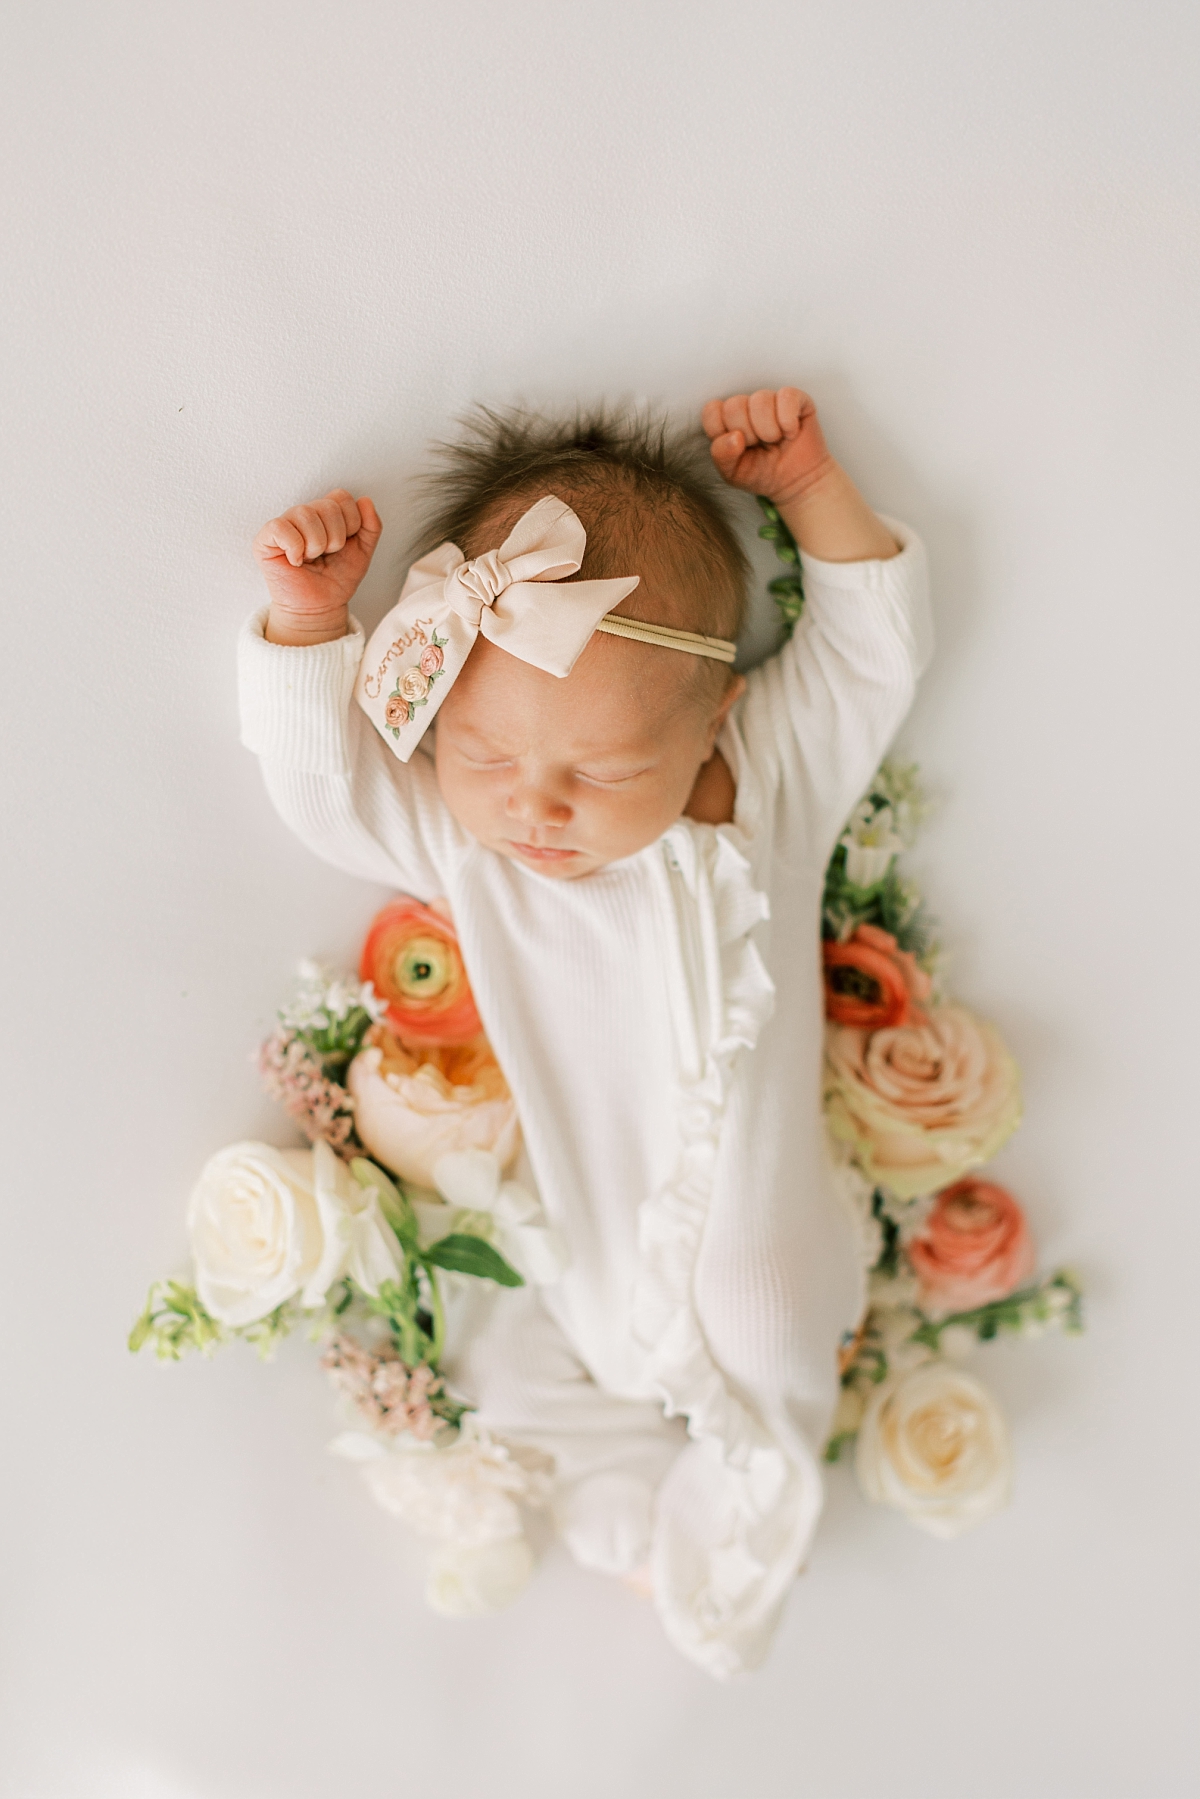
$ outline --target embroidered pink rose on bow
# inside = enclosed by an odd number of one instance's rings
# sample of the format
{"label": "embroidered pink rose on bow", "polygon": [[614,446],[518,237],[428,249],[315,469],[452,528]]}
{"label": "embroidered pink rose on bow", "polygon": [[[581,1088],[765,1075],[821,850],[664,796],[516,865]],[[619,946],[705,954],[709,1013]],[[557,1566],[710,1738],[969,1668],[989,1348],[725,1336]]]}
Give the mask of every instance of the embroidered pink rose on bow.
{"label": "embroidered pink rose on bow", "polygon": [[[549,495],[525,512],[499,549],[468,560],[454,543],[445,543],[412,565],[397,603],[370,638],[356,682],[355,698],[400,760],[408,761],[480,634],[510,654],[557,677],[566,677],[602,618],[638,585],[639,576],[578,582],[564,581],[581,567],[586,545],[586,531],[570,506]],[[549,592],[547,583],[562,583]]]}

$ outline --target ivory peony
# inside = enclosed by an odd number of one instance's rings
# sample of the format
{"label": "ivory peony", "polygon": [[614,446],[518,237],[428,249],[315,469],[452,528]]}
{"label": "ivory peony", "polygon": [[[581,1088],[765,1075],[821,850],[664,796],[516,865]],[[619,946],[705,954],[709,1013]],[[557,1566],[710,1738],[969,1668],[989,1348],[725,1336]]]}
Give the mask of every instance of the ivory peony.
{"label": "ivory peony", "polygon": [[212,1317],[235,1328],[253,1323],[298,1294],[303,1306],[319,1307],[333,1282],[349,1271],[368,1294],[377,1292],[379,1281],[396,1276],[401,1265],[395,1237],[379,1214],[375,1196],[362,1190],[326,1143],[318,1142],[312,1149],[280,1151],[262,1143],[241,1142],[220,1151],[206,1165],[190,1198],[188,1226],[199,1298]]}
{"label": "ivory peony", "polygon": [[1011,1458],[1006,1425],[993,1400],[978,1380],[935,1359],[885,1383],[872,1394],[858,1432],[855,1469],[867,1498],[895,1507],[928,1533],[943,1538],[955,1536],[1007,1504],[1011,1489]]}
{"label": "ivory peony", "polygon": [[356,1128],[368,1151],[399,1177],[426,1187],[435,1187],[434,1166],[445,1153],[475,1148],[490,1151],[504,1169],[514,1160],[520,1142],[515,1103],[496,1060],[484,1041],[460,1046],[405,1047],[387,1026],[375,1026],[368,1032],[363,1048],[350,1065],[345,1082],[355,1102]]}
{"label": "ivory peony", "polygon": [[961,1006],[937,1006],[909,1024],[873,1031],[831,1024],[826,1035],[826,1110],[829,1127],[869,1178],[903,1200],[938,1190],[989,1159],[1017,1126],[1021,1112],[1018,1069],[996,1032]]}
{"label": "ivory peony", "polygon": [[907,1253],[920,1281],[923,1308],[933,1316],[968,1310],[1008,1296],[1033,1274],[1035,1262],[1034,1246],[1023,1211],[1011,1194],[992,1183],[970,1176],[939,1193],[920,1233],[909,1242]]}
{"label": "ivory peony", "polygon": [[552,1462],[537,1451],[511,1445],[491,1436],[468,1420],[456,1442],[448,1447],[401,1448],[363,1461],[363,1474],[378,1504],[420,1533],[467,1549],[524,1535],[520,1506],[544,1507],[550,1497]]}

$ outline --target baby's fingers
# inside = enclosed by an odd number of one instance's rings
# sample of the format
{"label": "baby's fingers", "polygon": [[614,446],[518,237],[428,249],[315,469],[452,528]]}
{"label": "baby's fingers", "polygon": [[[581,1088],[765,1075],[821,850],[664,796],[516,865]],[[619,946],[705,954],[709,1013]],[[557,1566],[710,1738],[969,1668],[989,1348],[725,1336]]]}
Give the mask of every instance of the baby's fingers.
{"label": "baby's fingers", "polygon": [[792,386],[779,389],[775,397],[777,416],[784,436],[788,438],[794,437],[798,433],[804,412],[812,409],[812,402],[806,394]]}
{"label": "baby's fingers", "polygon": [[358,505],[350,493],[343,489],[335,489],[314,505],[320,514],[326,528],[326,554],[333,554],[345,546],[346,541],[357,533],[361,522]]}
{"label": "baby's fingers", "polygon": [[295,523],[303,536],[304,544],[304,559],[310,561],[315,560],[324,554],[330,546],[329,541],[331,530],[335,537],[344,540],[344,527],[342,523],[340,508],[333,504],[333,512],[336,518],[330,513],[331,502],[327,500],[290,509],[286,516]]}
{"label": "baby's fingers", "polygon": [[294,507],[264,526],[254,541],[254,552],[260,560],[272,560],[284,555],[292,566],[314,561],[325,555],[334,555],[343,549],[348,539],[360,531],[362,516],[358,504],[347,490],[333,490],[318,501]]}
{"label": "baby's fingers", "polygon": [[725,432],[741,431],[747,446],[755,446],[759,441],[750,412],[750,401],[748,396],[743,393],[725,398],[723,409]]}
{"label": "baby's fingers", "polygon": [[785,434],[784,426],[779,414],[779,395],[773,390],[757,390],[749,399],[749,410],[751,421],[760,441],[765,444],[778,443]]}
{"label": "baby's fingers", "polygon": [[701,416],[702,427],[708,437],[712,440],[724,435],[728,428],[725,421],[723,402],[719,399],[712,399],[703,406]]}
{"label": "baby's fingers", "polygon": [[253,554],[259,561],[274,561],[284,557],[293,566],[299,566],[305,559],[305,539],[302,531],[290,514],[270,520],[257,534],[252,545]]}
{"label": "baby's fingers", "polygon": [[719,472],[726,480],[731,480],[735,469],[746,448],[745,435],[739,430],[725,431],[713,438],[710,444],[710,453]]}
{"label": "baby's fingers", "polygon": [[359,516],[358,539],[368,557],[372,555],[382,533],[382,523],[370,497],[363,496],[358,501],[356,507]]}

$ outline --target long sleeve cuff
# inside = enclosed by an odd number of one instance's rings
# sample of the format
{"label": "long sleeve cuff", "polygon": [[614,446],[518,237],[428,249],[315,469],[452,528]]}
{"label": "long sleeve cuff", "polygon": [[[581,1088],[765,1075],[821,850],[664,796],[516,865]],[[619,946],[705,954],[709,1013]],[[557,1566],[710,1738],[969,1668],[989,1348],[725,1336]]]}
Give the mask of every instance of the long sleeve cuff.
{"label": "long sleeve cuff", "polygon": [[242,743],[261,758],[306,773],[344,777],[352,771],[348,739],[349,712],[355,680],[364,647],[362,626],[352,618],[349,635],[327,643],[303,648],[269,643],[264,637],[266,607],[247,620],[238,642],[239,695]]}
{"label": "long sleeve cuff", "polygon": [[919,675],[927,666],[934,650],[926,552],[920,537],[902,522],[880,514],[901,549],[895,557],[835,563],[821,560],[801,551],[800,558],[806,601],[817,612],[827,592],[834,607],[847,592],[877,598],[910,642],[914,674]]}

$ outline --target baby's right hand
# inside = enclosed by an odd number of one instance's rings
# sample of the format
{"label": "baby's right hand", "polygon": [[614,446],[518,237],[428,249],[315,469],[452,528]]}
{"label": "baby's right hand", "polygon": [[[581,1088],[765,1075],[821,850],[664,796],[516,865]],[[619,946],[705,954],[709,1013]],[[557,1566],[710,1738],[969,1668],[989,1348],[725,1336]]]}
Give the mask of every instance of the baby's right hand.
{"label": "baby's right hand", "polygon": [[341,488],[312,503],[294,507],[268,522],[254,539],[253,552],[267,582],[271,603],[265,636],[272,642],[295,645],[315,644],[343,636],[347,630],[349,602],[366,573],[383,528],[370,498],[357,499]]}

